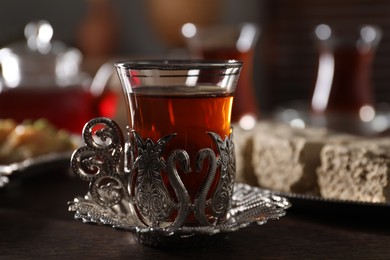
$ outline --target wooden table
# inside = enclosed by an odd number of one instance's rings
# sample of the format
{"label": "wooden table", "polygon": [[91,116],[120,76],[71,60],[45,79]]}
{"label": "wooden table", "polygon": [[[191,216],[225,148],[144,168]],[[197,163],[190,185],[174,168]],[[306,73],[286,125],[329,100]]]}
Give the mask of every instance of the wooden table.
{"label": "wooden table", "polygon": [[254,226],[229,234],[226,239],[211,247],[181,250],[162,250],[141,245],[130,233],[103,226],[85,224],[73,218],[73,213],[67,211],[67,202],[79,195],[84,195],[87,190],[87,183],[80,181],[65,171],[59,170],[23,178],[15,178],[5,187],[0,190],[0,259],[52,258],[103,259],[121,258],[126,259],[199,259],[203,257],[209,259],[267,259],[271,258],[294,259],[332,259],[337,258],[354,259],[358,258],[379,259],[390,259],[390,212],[389,208],[366,207],[330,206],[323,203],[305,203],[293,201],[293,207],[288,211],[286,216],[277,221],[272,221],[262,226]]}

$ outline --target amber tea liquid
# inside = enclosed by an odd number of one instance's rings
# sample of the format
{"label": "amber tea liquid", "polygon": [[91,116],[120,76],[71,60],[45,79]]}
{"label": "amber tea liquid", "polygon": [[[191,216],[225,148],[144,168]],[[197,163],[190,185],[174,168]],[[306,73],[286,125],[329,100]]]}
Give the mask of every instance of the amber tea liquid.
{"label": "amber tea liquid", "polygon": [[[162,137],[174,133],[178,134],[169,143],[166,149],[167,153],[171,152],[176,149],[183,149],[189,153],[192,171],[188,173],[179,173],[182,180],[190,195],[192,202],[202,186],[207,176],[207,167],[203,167],[202,172],[196,172],[195,158],[198,151],[203,148],[212,148],[217,155],[215,144],[207,133],[211,131],[225,139],[225,136],[229,136],[231,132],[230,120],[233,97],[232,93],[226,94],[216,87],[216,94],[209,94],[210,91],[204,92],[199,87],[199,92],[191,90],[191,94],[181,93],[179,95],[175,88],[166,87],[162,88],[137,88],[137,93],[130,93],[130,103],[128,107],[130,116],[131,128],[140,134],[144,139],[150,138],[155,142]],[[167,188],[173,196],[175,196],[172,188],[169,184],[166,176],[163,176]]]}

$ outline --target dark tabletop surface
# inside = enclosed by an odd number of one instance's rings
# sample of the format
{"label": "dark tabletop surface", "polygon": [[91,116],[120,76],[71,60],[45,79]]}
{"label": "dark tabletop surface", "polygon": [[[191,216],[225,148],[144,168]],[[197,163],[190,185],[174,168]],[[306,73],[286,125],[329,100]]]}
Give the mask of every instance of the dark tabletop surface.
{"label": "dark tabletop surface", "polygon": [[0,189],[0,259],[14,258],[19,259],[41,258],[48,259],[68,258],[91,259],[174,259],[178,258],[182,259],[203,257],[217,259],[326,259],[390,259],[390,207],[368,206],[292,200],[293,207],[288,210],[286,216],[261,226],[253,226],[231,233],[223,240],[212,246],[193,249],[156,249],[139,244],[131,233],[114,229],[110,227],[83,223],[73,218],[74,212],[68,212],[67,202],[78,196],[86,194],[88,184],[76,178],[69,171],[60,169],[50,169],[49,172],[38,172],[24,176],[23,174],[15,175],[8,185]]}

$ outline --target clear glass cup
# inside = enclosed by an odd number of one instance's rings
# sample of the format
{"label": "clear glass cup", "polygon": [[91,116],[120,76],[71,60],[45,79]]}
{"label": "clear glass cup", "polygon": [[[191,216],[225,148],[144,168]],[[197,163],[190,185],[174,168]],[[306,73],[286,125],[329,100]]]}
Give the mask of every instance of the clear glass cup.
{"label": "clear glass cup", "polygon": [[234,145],[232,139],[231,114],[233,98],[242,64],[240,61],[200,61],[194,60],[162,61],[132,61],[115,64],[123,88],[128,116],[129,135],[129,146],[126,152],[126,168],[132,175],[129,187],[130,196],[134,198],[134,207],[139,217],[146,225],[176,228],[182,225],[213,225],[222,221],[230,205],[235,173]]}
{"label": "clear glass cup", "polygon": [[315,34],[319,57],[319,64],[317,74],[317,79],[311,99],[311,110],[315,119],[328,127],[340,130],[350,131],[359,128],[361,123],[368,122],[374,118],[375,114],[375,105],[374,88],[372,80],[372,74],[373,64],[377,48],[382,36],[381,29],[374,25],[363,25],[357,28],[335,28],[325,24],[321,24],[315,27]]}

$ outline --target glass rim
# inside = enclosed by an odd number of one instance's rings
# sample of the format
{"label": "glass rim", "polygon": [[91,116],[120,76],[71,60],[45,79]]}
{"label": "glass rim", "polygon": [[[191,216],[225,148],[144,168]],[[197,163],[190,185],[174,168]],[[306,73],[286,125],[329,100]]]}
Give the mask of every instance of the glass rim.
{"label": "glass rim", "polygon": [[159,59],[155,60],[132,60],[120,62],[115,62],[114,65],[117,68],[121,69],[144,70],[175,70],[210,69],[217,69],[238,68],[242,68],[243,61],[231,59],[227,60],[197,60],[185,59],[181,60]]}

